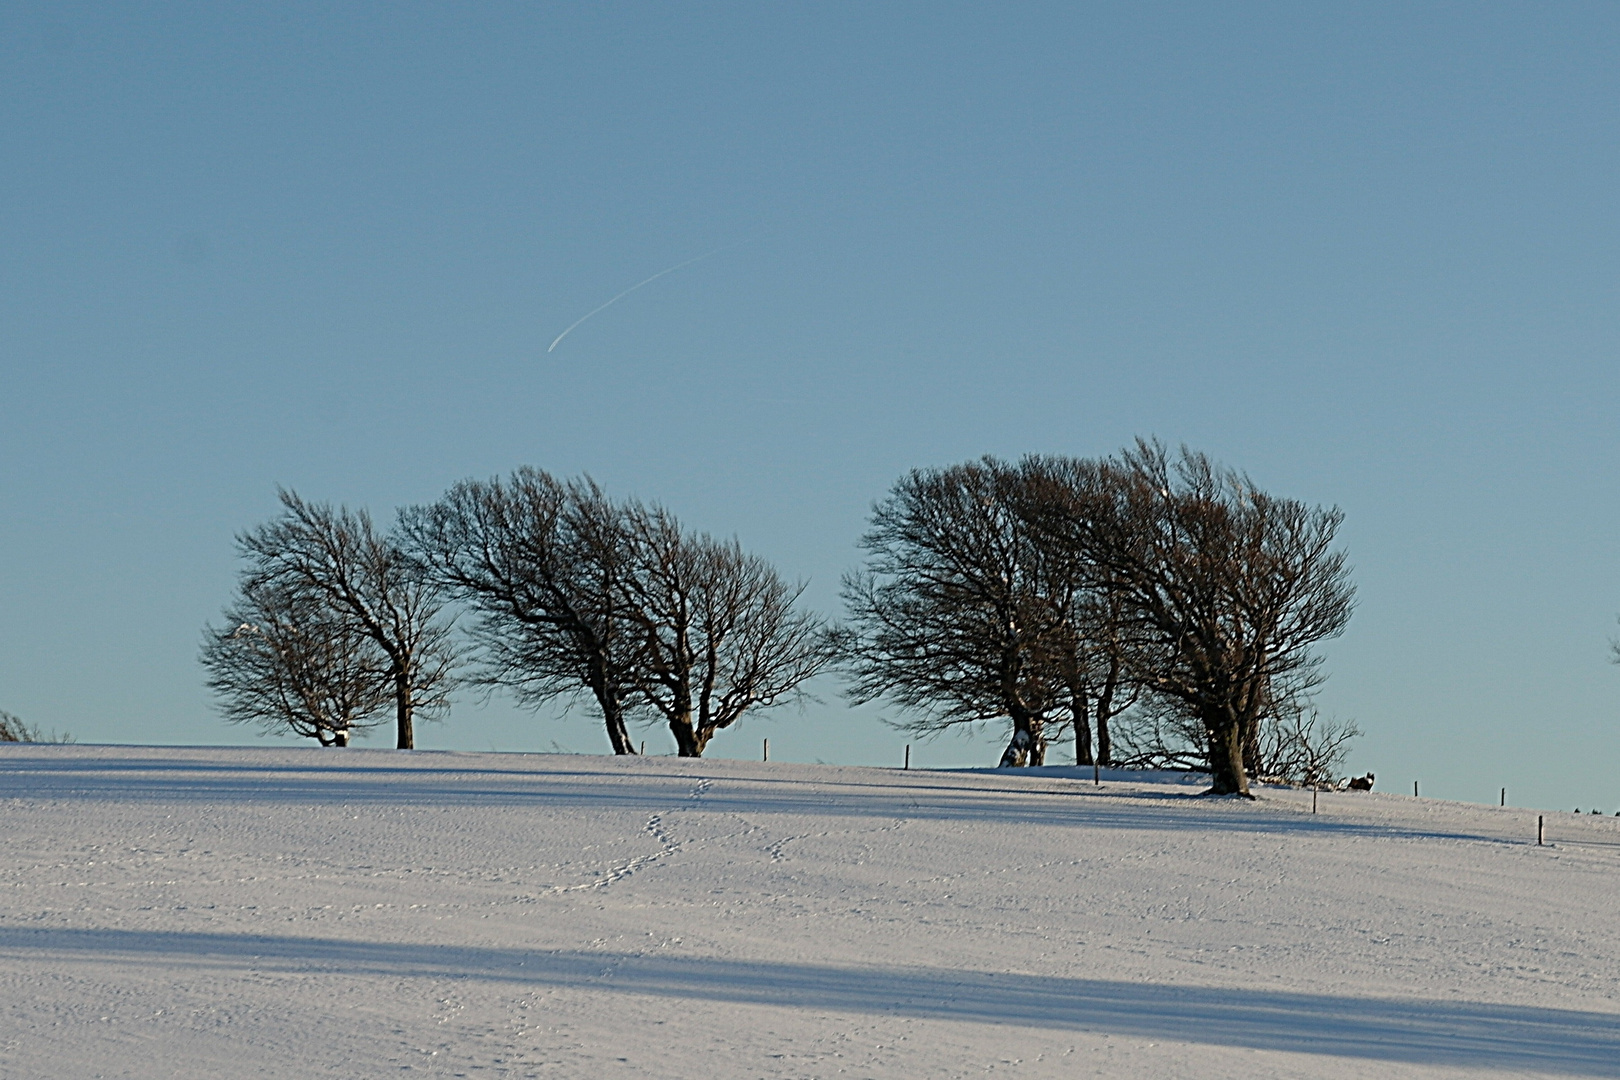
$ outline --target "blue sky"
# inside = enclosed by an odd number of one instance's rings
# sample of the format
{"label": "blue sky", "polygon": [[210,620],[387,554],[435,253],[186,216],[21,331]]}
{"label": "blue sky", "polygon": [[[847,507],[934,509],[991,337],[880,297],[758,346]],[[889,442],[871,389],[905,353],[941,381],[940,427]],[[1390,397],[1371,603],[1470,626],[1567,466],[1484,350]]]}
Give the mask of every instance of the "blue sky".
{"label": "blue sky", "polygon": [[[773,559],[829,614],[869,506],[906,469],[994,453],[1106,454],[1142,433],[1203,449],[1279,493],[1341,506],[1361,602],[1348,635],[1329,646],[1324,707],[1366,730],[1350,764],[1439,797],[1620,809],[1620,670],[1607,662],[1620,600],[1620,120],[1619,9],[1606,5],[473,5],[13,5],[0,15],[0,707],[92,742],[258,742],[213,714],[195,659],[200,631],[231,594],[234,532],[274,513],[275,485],[377,511],[434,498],[451,481],[531,464],[654,500]],[[826,689],[821,704],[721,735],[711,752],[814,760],[887,763],[906,739]],[[470,699],[420,737],[424,747],[606,750],[589,713],[553,720]],[[561,329],[635,281],[719,247],[725,249],[629,295],[544,352]],[[919,764],[982,763],[994,740],[942,740],[916,749]]]}

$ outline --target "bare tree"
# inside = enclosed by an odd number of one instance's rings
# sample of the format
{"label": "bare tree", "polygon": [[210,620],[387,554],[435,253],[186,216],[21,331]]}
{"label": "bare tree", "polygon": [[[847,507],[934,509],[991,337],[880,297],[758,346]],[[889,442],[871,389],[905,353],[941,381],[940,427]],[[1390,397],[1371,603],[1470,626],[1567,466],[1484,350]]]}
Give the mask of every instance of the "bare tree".
{"label": "bare tree", "polygon": [[1265,718],[1259,726],[1260,733],[1257,775],[1265,779],[1313,787],[1329,786],[1334,782],[1348,752],[1350,742],[1362,734],[1355,722],[1323,717],[1313,702],[1282,709]]}
{"label": "bare tree", "polygon": [[838,651],[837,642],[821,620],[795,608],[803,587],[788,585],[764,559],[744,553],[738,544],[686,533],[668,511],[631,502],[623,507],[623,519],[631,550],[631,572],[622,578],[629,614],[638,627],[642,648],[633,676],[640,699],[668,723],[681,757],[700,757],[713,735],[735,723],[746,711],[766,708],[801,696],[803,684],[831,663]]}
{"label": "bare tree", "polygon": [[370,640],[387,660],[383,677],[393,700],[398,749],[414,748],[414,718],[443,712],[454,684],[455,653],[450,640],[450,620],[443,617],[443,599],[421,565],[406,553],[394,537],[378,533],[368,513],[306,502],[293,491],[281,491],[282,516],[238,536],[238,548],[248,564],[242,578],[242,597],[299,597],[295,610],[313,621],[301,631],[319,636],[338,628]]}
{"label": "bare tree", "polygon": [[326,594],[301,581],[245,581],[239,599],[224,610],[224,626],[206,630],[200,658],[227,721],[258,724],[268,732],[286,730],[328,746],[348,746],[353,735],[384,722],[395,701],[388,654],[343,611],[335,609]]}
{"label": "bare tree", "polygon": [[524,467],[507,479],[459,482],[437,503],[406,512],[404,527],[414,551],[431,567],[437,580],[464,600],[477,614],[471,633],[481,648],[483,684],[507,688],[522,702],[536,706],[557,697],[589,693],[600,709],[614,753],[635,754],[625,721],[636,703],[644,634],[628,605],[624,584],[631,571],[631,546],[619,511],[590,479],[565,483],[538,469]]}
{"label": "bare tree", "polygon": [[1072,614],[1073,590],[1060,561],[1046,558],[1046,549],[1034,543],[1019,508],[1021,477],[1001,463],[989,458],[972,464],[909,472],[873,510],[871,525],[861,542],[869,557],[865,569],[845,576],[843,591],[851,621],[849,664],[854,701],[887,699],[917,714],[906,726],[921,733],[1000,719],[1011,720],[1012,733],[1002,765],[1043,764],[1048,721],[1062,707],[1084,708],[1076,693],[1082,679]]}
{"label": "bare tree", "polygon": [[1350,616],[1353,594],[1343,553],[1331,547],[1343,514],[1260,492],[1247,478],[1185,448],[1174,458],[1158,442],[1142,442],[1110,460],[1031,459],[1024,464],[1031,483],[1039,485],[1032,518],[1044,544],[1084,567],[1086,589],[1117,600],[1131,680],[1174,704],[1169,715],[1197,719],[1212,776],[1212,793],[1247,795],[1249,770],[1256,766],[1260,722],[1280,700],[1301,700],[1321,678],[1313,644],[1341,633]]}

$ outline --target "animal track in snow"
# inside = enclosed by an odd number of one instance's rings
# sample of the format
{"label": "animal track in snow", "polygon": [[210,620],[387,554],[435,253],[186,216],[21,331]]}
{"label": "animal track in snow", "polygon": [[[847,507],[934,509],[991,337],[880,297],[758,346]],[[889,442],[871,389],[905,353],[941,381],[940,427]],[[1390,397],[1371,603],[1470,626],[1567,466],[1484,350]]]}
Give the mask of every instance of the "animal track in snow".
{"label": "animal track in snow", "polygon": [[786,837],[771,844],[765,849],[769,854],[773,863],[780,862],[787,858],[784,848],[789,843],[808,838],[811,834],[806,833]]}
{"label": "animal track in snow", "polygon": [[[626,878],[654,862],[679,851],[684,842],[673,840],[664,829],[662,814],[656,813],[649,816],[643,829],[660,843],[660,850],[646,855],[638,856],[614,867],[590,882],[567,886],[553,886],[545,891],[551,894],[600,889]],[[688,801],[694,801],[702,798],[712,785],[712,780],[706,778],[699,781],[687,797]]]}

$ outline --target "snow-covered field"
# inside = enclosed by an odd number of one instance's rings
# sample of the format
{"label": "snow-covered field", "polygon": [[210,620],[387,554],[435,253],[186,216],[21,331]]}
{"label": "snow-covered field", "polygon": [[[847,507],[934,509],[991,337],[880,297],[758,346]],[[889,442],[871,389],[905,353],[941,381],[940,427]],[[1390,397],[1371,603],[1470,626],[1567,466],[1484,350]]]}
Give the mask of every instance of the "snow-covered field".
{"label": "snow-covered field", "polygon": [[1266,789],[1257,804],[1199,800],[1173,777],[1106,776],[1100,789],[1075,770],[954,773],[712,761],[343,750],[7,746],[0,750],[4,903],[0,910],[0,1076],[31,1077],[943,1077],[992,1075],[1150,1077],[1620,1075],[1620,820],[1549,815],[1549,846],[1535,847],[1535,814],[1384,794],[1327,794],[1313,817],[1308,793]]}

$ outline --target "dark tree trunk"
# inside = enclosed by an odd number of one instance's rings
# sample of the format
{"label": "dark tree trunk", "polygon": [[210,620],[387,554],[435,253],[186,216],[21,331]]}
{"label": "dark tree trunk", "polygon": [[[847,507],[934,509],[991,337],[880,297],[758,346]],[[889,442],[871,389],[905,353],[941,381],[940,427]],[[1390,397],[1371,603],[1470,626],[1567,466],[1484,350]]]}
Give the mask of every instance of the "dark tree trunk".
{"label": "dark tree trunk", "polygon": [[1206,716],[1205,725],[1209,747],[1209,764],[1212,777],[1212,785],[1209,795],[1238,795],[1252,799],[1244,763],[1244,726],[1225,710],[1220,710],[1218,715]]}
{"label": "dark tree trunk", "polygon": [[590,660],[586,682],[595,697],[602,712],[606,730],[614,755],[632,755],[637,752],[625,725],[622,697],[609,675],[610,667],[599,650]]}
{"label": "dark tree trunk", "polygon": [[1242,740],[1243,752],[1243,762],[1246,773],[1250,776],[1260,776],[1263,770],[1260,758],[1259,735],[1259,723],[1249,723],[1246,727]]}
{"label": "dark tree trunk", "polygon": [[702,733],[695,730],[689,714],[672,717],[669,722],[669,727],[676,741],[678,757],[686,758],[700,758],[712,733]]}
{"label": "dark tree trunk", "polygon": [[616,755],[633,755],[637,752],[633,743],[628,734],[622,711],[617,702],[598,702],[602,705],[607,733],[613,750]]}
{"label": "dark tree trunk", "polygon": [[397,749],[414,749],[414,723],[412,693],[408,671],[402,666],[396,670],[394,677],[397,727]]}
{"label": "dark tree trunk", "polygon": [[334,731],[331,745],[338,747],[347,747],[349,744],[349,734],[347,730]]}
{"label": "dark tree trunk", "polygon": [[1094,763],[1091,727],[1086,693],[1083,686],[1077,686],[1072,691],[1072,720],[1076,743],[1076,764],[1081,765],[1090,765]]}
{"label": "dark tree trunk", "polygon": [[1117,658],[1111,661],[1109,671],[1095,705],[1097,745],[1097,763],[1104,768],[1112,766],[1110,721],[1114,708],[1114,702],[1119,692],[1119,672],[1120,664]]}
{"label": "dark tree trunk", "polygon": [[1043,718],[1022,708],[1014,708],[1014,732],[1002,757],[998,767],[1024,767],[1044,764],[1045,742],[1043,732]]}
{"label": "dark tree trunk", "polygon": [[999,768],[1020,767],[1026,766],[1028,760],[1030,740],[1028,732],[1024,730],[1015,730],[998,764]]}

